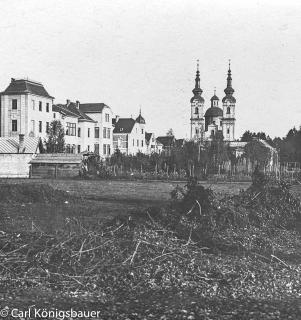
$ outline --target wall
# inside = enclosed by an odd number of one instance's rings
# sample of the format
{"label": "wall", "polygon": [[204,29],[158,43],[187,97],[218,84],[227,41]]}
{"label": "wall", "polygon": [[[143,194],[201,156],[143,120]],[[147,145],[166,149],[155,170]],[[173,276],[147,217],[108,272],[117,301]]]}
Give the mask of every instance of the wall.
{"label": "wall", "polygon": [[23,154],[0,154],[0,177],[3,178],[7,177],[8,178],[28,178],[29,176],[30,165],[29,162],[33,159],[35,155],[31,154],[25,154],[21,153]]}

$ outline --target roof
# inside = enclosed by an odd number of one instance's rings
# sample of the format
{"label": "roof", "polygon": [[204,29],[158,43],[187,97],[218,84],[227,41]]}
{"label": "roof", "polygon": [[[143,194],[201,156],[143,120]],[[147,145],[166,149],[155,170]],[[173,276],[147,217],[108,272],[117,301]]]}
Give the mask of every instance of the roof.
{"label": "roof", "polygon": [[79,108],[82,112],[87,113],[102,113],[105,107],[110,108],[110,107],[103,103],[80,103]]}
{"label": "roof", "polygon": [[82,155],[80,154],[74,154],[60,153],[56,153],[50,154],[42,153],[37,155],[35,158],[30,161],[30,163],[41,163],[60,164],[77,164],[81,163],[82,159]]}
{"label": "roof", "polygon": [[153,134],[154,133],[151,133],[145,132],[145,139],[147,144],[149,144],[151,137]]}
{"label": "roof", "polygon": [[[3,154],[3,153],[7,154],[9,153],[14,154],[19,153],[19,137],[17,136],[15,137],[0,137],[0,153]],[[40,139],[39,137],[24,137],[24,148],[22,153],[29,154],[34,154],[37,152]]]}
{"label": "roof", "polygon": [[244,148],[246,146],[247,142],[235,141],[230,141],[229,146],[232,148]]}
{"label": "roof", "polygon": [[222,102],[231,101],[229,102],[236,103],[236,99],[231,95],[226,95],[222,100]]}
{"label": "roof", "polygon": [[217,107],[211,107],[208,109],[207,110],[205,114],[205,117],[217,117],[221,116],[221,117],[223,116],[223,112],[221,108]]}
{"label": "roof", "polygon": [[206,102],[205,101],[203,97],[201,96],[196,96],[192,97],[190,101],[191,103],[196,100],[196,101],[200,101],[202,103]]}
{"label": "roof", "polygon": [[210,100],[212,101],[215,100],[219,100],[219,98],[215,95],[214,94]]}
{"label": "roof", "polygon": [[76,117],[81,121],[96,122],[96,121],[92,119],[82,111],[79,109],[77,107],[76,103],[72,102],[71,101],[68,105],[64,104],[61,104],[53,105],[53,111],[59,112],[66,116]]}
{"label": "roof", "polygon": [[140,113],[139,115],[136,119],[136,122],[141,124],[145,124],[145,120]]}
{"label": "roof", "polygon": [[134,119],[130,118],[119,118],[115,125],[113,132],[114,133],[131,133],[133,128],[135,124],[136,123]]}
{"label": "roof", "polygon": [[4,94],[8,95],[19,94],[33,94],[39,96],[47,97],[53,99],[53,97],[49,95],[45,88],[44,87],[41,83],[26,79],[17,79],[11,78],[11,82],[7,88],[1,93]]}
{"label": "roof", "polygon": [[173,145],[175,141],[175,137],[173,136],[158,136],[156,140],[160,142],[164,147],[169,147]]}

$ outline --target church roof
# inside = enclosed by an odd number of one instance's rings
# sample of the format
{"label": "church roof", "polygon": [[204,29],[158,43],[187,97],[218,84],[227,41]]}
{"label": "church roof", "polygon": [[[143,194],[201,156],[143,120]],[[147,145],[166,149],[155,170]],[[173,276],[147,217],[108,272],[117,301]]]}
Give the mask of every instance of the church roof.
{"label": "church roof", "polygon": [[190,101],[191,103],[195,100],[200,101],[202,103],[206,102],[205,101],[203,97],[199,95],[192,97]]}
{"label": "church roof", "polygon": [[211,107],[208,109],[207,110],[205,114],[205,117],[220,117],[218,116],[222,117],[223,116],[223,112],[221,108],[217,107]]}
{"label": "church roof", "polygon": [[215,95],[213,96],[212,97],[210,100],[212,100],[210,101],[217,100],[219,101],[219,98]]}
{"label": "church roof", "polygon": [[226,95],[222,100],[223,103],[227,101],[231,102],[232,103],[236,103],[236,99],[231,95]]}
{"label": "church roof", "polygon": [[17,79],[11,78],[11,82],[7,88],[1,93],[6,95],[21,94],[33,94],[39,96],[41,96],[53,99],[53,97],[48,94],[48,93],[42,84],[38,82],[26,79]]}

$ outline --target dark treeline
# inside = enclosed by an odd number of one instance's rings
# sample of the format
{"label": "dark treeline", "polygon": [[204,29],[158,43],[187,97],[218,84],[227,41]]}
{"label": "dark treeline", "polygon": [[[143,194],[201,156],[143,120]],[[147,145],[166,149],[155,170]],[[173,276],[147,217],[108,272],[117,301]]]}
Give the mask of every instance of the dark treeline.
{"label": "dark treeline", "polygon": [[286,136],[282,138],[278,137],[274,138],[273,140],[267,135],[263,132],[259,132],[257,133],[249,131],[245,131],[240,140],[246,142],[254,140],[254,138],[265,140],[272,146],[276,148],[279,152],[280,158],[280,163],[289,162],[301,162],[301,127],[298,129],[294,128],[289,131]]}

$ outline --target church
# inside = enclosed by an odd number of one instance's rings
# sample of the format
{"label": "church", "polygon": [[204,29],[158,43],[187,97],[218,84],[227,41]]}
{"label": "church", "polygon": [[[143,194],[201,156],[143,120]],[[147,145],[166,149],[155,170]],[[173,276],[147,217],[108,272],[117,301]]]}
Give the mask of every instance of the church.
{"label": "church", "polygon": [[230,142],[235,140],[235,108],[236,100],[233,95],[234,91],[232,84],[231,66],[229,60],[229,66],[227,80],[227,86],[224,91],[225,95],[222,100],[222,106],[219,108],[219,99],[214,90],[214,94],[211,99],[211,106],[205,112],[204,107],[205,101],[202,95],[203,91],[200,87],[200,80],[199,63],[197,63],[197,68],[195,82],[195,86],[192,91],[194,95],[190,100],[191,106],[191,116],[190,120],[191,128],[191,134],[190,136],[191,140],[198,141],[212,140],[216,136],[222,134],[224,141],[228,141]]}

